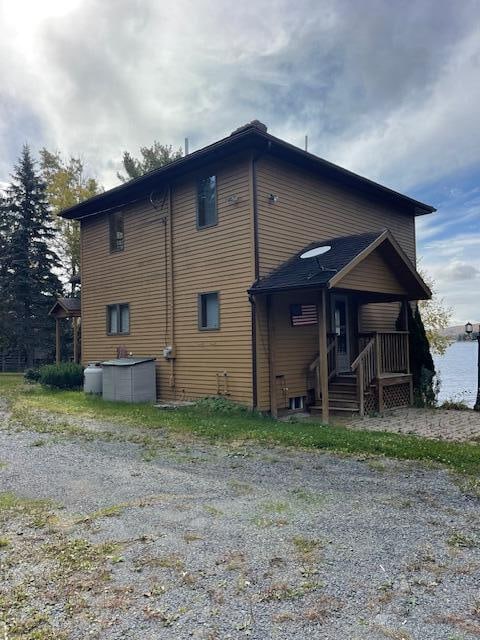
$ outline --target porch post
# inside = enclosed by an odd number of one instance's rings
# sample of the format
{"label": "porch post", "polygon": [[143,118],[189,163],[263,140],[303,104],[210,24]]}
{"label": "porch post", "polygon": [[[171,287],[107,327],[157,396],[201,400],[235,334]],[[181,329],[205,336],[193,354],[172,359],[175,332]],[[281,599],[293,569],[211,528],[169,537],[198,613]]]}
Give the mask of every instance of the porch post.
{"label": "porch post", "polygon": [[322,419],[323,423],[328,424],[329,418],[328,376],[327,347],[327,334],[326,311],[326,290],[323,288],[319,294],[317,307],[318,311],[319,350],[319,365],[321,386],[322,402]]}
{"label": "porch post", "polygon": [[60,318],[56,317],[55,319],[56,323],[56,365],[60,364],[61,360],[61,335]]}
{"label": "porch post", "polygon": [[269,394],[270,410],[271,414],[274,418],[278,417],[276,380],[275,343],[275,334],[274,319],[271,307],[272,307],[272,300],[269,294],[266,301],[267,322],[268,342],[269,370]]}
{"label": "porch post", "polygon": [[78,363],[79,359],[78,358],[78,320],[77,316],[72,318],[73,326],[73,357],[74,363]]}

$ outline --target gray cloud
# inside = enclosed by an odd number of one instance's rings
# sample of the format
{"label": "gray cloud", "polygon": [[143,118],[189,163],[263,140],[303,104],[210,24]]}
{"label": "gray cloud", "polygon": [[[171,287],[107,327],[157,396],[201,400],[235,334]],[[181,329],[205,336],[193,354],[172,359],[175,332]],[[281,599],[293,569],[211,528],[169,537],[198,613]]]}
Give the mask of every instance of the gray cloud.
{"label": "gray cloud", "polygon": [[178,0],[174,3],[151,0],[56,0],[0,2],[0,78],[0,183],[6,180],[23,142],[80,155],[105,186],[114,186],[123,149],[135,150],[155,140],[180,146],[187,135],[194,149],[221,137],[255,117],[267,123],[271,132],[301,146],[307,132],[312,152],[407,192],[435,182],[440,213],[420,220],[418,226],[422,263],[433,276],[439,291],[455,309],[456,321],[477,315],[471,281],[480,277],[479,247],[480,194],[476,179],[458,188],[455,176],[480,165],[480,129],[477,122],[480,99],[480,17],[478,0],[423,0],[419,2],[380,0],[248,0],[236,4],[222,0]]}
{"label": "gray cloud", "polygon": [[[28,30],[26,39],[13,32],[0,43],[2,83],[0,109],[4,127],[0,129],[4,166],[0,165],[1,178],[17,144],[10,131],[20,128],[33,142],[82,154],[106,182],[112,183],[123,148],[134,149],[155,139],[179,145],[187,134],[196,148],[230,132],[234,127],[257,116],[268,124],[272,132],[300,145],[308,132],[312,151],[399,187],[410,187],[442,175],[453,163],[457,167],[480,160],[480,134],[469,128],[477,108],[455,90],[464,80],[472,90],[472,73],[478,74],[480,21],[475,0],[453,3],[443,0],[418,3],[343,0],[322,2],[302,0],[293,4],[285,0],[249,2],[236,5],[227,2],[182,0],[174,3],[84,0],[70,11],[48,17],[48,8]],[[17,104],[24,115],[19,122],[10,105]]]}

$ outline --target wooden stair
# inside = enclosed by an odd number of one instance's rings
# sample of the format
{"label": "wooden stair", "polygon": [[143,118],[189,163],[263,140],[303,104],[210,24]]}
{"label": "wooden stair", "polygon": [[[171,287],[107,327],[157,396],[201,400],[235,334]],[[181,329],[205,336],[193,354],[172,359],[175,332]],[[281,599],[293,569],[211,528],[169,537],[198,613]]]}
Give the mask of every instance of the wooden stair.
{"label": "wooden stair", "polygon": [[[357,382],[356,375],[352,374],[341,374],[335,376],[329,383],[329,409],[332,414],[358,414],[360,410],[357,393]],[[310,407],[311,415],[321,416],[322,410],[321,405],[314,405]]]}

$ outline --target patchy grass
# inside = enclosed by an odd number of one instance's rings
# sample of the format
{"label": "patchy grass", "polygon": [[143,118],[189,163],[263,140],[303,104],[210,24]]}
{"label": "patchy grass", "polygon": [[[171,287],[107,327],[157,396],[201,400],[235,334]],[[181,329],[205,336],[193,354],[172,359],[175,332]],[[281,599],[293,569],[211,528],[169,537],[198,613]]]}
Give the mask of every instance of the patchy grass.
{"label": "patchy grass", "polygon": [[471,549],[476,548],[480,546],[480,540],[468,535],[461,531],[454,531],[447,540],[447,544],[452,547],[462,548],[467,549]]}
{"label": "patchy grass", "polygon": [[41,528],[53,523],[56,518],[51,510],[56,506],[51,501],[47,500],[29,499],[17,496],[16,494],[9,492],[0,493],[0,523],[5,521],[13,517],[21,517],[26,519],[31,527]]}
{"label": "patchy grass", "polygon": [[168,410],[159,410],[151,405],[105,402],[100,398],[86,395],[81,392],[45,390],[35,385],[22,387],[20,376],[0,375],[0,393],[8,397],[13,414],[20,422],[27,421],[29,428],[40,432],[53,431],[80,435],[83,430],[70,424],[43,424],[36,427],[35,411],[45,411],[65,416],[77,416],[109,421],[130,426],[152,429],[164,429],[177,433],[192,434],[214,441],[254,441],[264,444],[273,444],[335,451],[350,454],[365,454],[439,463],[464,474],[478,475],[480,471],[480,444],[454,443],[392,433],[351,430],[342,427],[326,426],[314,422],[296,423],[281,422],[237,406],[207,401],[191,406]]}

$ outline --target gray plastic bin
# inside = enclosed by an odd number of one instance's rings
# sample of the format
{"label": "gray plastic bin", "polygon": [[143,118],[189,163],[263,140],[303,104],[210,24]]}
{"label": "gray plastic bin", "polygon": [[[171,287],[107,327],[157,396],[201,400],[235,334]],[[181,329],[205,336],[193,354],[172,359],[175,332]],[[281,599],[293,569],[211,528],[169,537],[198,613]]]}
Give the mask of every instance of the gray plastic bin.
{"label": "gray plastic bin", "polygon": [[119,358],[103,362],[103,399],[128,402],[155,402],[156,398],[155,365],[155,358],[151,357],[140,357],[136,358]]}

